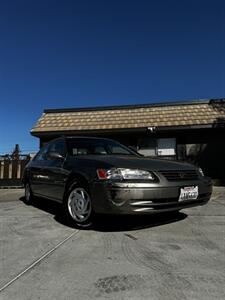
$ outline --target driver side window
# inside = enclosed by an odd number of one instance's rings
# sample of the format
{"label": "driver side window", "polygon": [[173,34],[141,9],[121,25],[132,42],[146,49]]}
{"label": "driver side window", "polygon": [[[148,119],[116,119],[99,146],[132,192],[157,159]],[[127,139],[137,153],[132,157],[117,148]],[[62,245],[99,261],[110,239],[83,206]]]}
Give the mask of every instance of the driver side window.
{"label": "driver side window", "polygon": [[47,159],[46,157],[46,153],[47,155],[49,145],[48,144],[42,148],[41,149],[37,154],[35,158],[33,159],[36,161],[43,161]]}
{"label": "driver side window", "polygon": [[56,152],[63,156],[64,157],[65,157],[66,151],[65,147],[65,143],[63,139],[59,139],[61,140],[52,141],[54,142],[50,143],[48,150],[48,152]]}

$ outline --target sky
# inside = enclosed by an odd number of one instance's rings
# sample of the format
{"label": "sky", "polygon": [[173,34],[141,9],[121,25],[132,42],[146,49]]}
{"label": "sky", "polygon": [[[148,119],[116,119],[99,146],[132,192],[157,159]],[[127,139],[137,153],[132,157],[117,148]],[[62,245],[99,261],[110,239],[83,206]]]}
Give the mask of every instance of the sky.
{"label": "sky", "polygon": [[136,104],[218,98],[225,98],[225,1],[209,0],[147,0],[82,0],[78,1],[24,0],[0,0],[0,154],[10,153],[17,142],[23,152],[37,151],[39,146],[38,139],[30,135],[30,130],[46,108],[62,108]]}

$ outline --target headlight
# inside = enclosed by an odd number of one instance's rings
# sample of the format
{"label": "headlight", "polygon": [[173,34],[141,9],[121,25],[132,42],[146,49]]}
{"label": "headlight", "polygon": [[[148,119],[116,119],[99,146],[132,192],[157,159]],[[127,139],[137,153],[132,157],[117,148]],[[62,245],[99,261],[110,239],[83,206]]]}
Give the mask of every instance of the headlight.
{"label": "headlight", "polygon": [[204,176],[203,170],[200,168],[198,170],[202,177],[203,176]]}
{"label": "headlight", "polygon": [[151,172],[143,170],[136,169],[116,168],[112,168],[114,169],[107,170],[103,169],[99,169],[97,170],[97,174],[99,179],[103,179],[122,180],[136,180],[134,179],[141,180],[155,180],[155,176]]}

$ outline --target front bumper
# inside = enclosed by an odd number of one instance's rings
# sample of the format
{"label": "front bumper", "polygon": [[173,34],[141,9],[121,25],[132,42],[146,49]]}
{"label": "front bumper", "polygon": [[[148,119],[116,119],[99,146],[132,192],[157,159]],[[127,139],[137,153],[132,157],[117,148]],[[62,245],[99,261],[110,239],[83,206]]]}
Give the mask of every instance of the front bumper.
{"label": "front bumper", "polygon": [[[206,177],[200,180],[168,183],[168,185],[156,183],[124,183],[126,182],[115,183],[104,181],[98,181],[93,184],[92,193],[93,207],[96,213],[113,214],[150,214],[181,210],[181,209],[205,204],[209,201],[212,191],[212,184],[210,179]],[[198,186],[199,194],[197,199],[195,200],[178,201],[180,193],[180,188],[188,186]]]}

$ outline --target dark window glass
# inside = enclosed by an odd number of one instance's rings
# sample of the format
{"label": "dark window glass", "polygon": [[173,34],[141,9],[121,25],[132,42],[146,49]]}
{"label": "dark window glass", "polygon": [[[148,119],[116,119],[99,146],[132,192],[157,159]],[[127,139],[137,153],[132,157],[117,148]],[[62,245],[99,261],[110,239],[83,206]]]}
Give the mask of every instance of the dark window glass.
{"label": "dark window glass", "polygon": [[37,154],[34,158],[33,160],[36,161],[41,161],[46,160],[46,154],[48,151],[48,149],[49,145],[45,145]]}
{"label": "dark window glass", "polygon": [[68,139],[68,150],[69,154],[74,156],[81,155],[136,155],[136,154],[124,146],[118,143],[109,140],[99,139],[87,139],[77,138],[75,139]]}
{"label": "dark window glass", "polygon": [[63,156],[65,156],[65,143],[63,139],[58,140],[54,141],[53,142],[49,144],[48,152],[56,152]]}
{"label": "dark window glass", "polygon": [[127,149],[123,148],[118,145],[111,145],[110,148],[112,154],[127,154]]}

